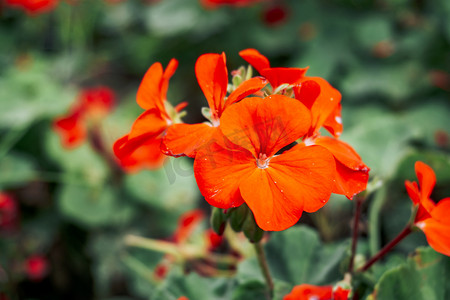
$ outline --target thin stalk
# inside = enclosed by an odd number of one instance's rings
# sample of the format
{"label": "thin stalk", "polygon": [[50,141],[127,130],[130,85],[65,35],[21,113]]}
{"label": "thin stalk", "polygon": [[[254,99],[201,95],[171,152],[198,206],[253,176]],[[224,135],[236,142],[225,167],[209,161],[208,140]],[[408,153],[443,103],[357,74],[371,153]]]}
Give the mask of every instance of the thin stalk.
{"label": "thin stalk", "polygon": [[409,222],[406,227],[389,243],[370,259],[366,263],[365,265],[357,270],[359,272],[363,272],[370,268],[372,265],[380,259],[402,240],[412,232],[411,224]]}
{"label": "thin stalk", "polygon": [[264,250],[262,246],[261,241],[260,242],[254,243],[254,245],[258,260],[259,264],[269,290],[270,297],[272,297],[273,293],[274,287],[273,281],[271,276]]}
{"label": "thin stalk", "polygon": [[107,164],[111,171],[113,176],[114,183],[119,184],[122,180],[124,174],[122,170],[118,165],[115,160],[112,156],[110,151],[108,151],[105,145],[100,128],[101,127],[97,125],[93,125],[91,129],[89,136],[89,141],[92,147],[104,160]]}
{"label": "thin stalk", "polygon": [[356,253],[358,238],[358,234],[359,222],[361,213],[361,209],[362,205],[364,199],[358,195],[355,200],[354,220],[353,227],[352,242],[351,249],[351,253],[349,265],[348,270],[349,273],[352,274],[354,270],[354,262]]}

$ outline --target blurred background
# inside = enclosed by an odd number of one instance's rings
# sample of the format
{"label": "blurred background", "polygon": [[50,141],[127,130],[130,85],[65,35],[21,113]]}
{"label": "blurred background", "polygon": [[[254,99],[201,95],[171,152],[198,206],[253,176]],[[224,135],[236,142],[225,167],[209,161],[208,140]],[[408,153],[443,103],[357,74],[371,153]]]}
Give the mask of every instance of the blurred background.
{"label": "blurred background", "polygon": [[[188,100],[186,123],[203,122],[199,108],[207,105],[194,74],[195,61],[201,54],[226,52],[229,72],[247,64],[237,54],[242,49],[255,48],[268,57],[273,67],[310,67],[307,75],[323,77],[342,93],[344,132],[341,139],[351,144],[371,169],[371,178],[378,177],[384,184],[366,204],[361,231],[366,238],[362,247],[372,253],[399,232],[409,217],[411,204],[402,185],[405,179],[415,180],[414,162],[421,159],[435,169],[438,180],[433,199],[450,195],[450,0],[268,0],[237,7],[227,5],[212,7],[195,0],[81,0],[53,1],[49,7],[26,9],[15,0],[3,0],[0,6],[0,299],[147,299],[156,285],[164,281],[154,278],[154,268],[164,254],[126,247],[122,238],[130,233],[157,239],[168,239],[176,229],[178,217],[190,209],[201,208],[207,215],[210,209],[197,190],[190,159],[169,160],[158,170],[139,170],[122,176],[118,184],[105,153],[111,155],[113,142],[128,132],[142,109],[136,104],[135,95],[144,74],[152,63],[161,62],[165,67],[171,58],[179,60],[179,67],[170,82],[168,99],[173,105]],[[83,89],[106,86],[114,92],[115,106],[101,121],[102,150],[87,141],[72,149],[65,148],[54,128],[54,120],[68,114]],[[324,242],[336,242],[349,237],[353,203],[344,198],[333,196],[328,205],[315,214],[302,216],[300,222],[317,229]],[[406,253],[414,246],[426,244],[423,235],[407,238],[398,248]],[[201,225],[208,229],[207,217]]]}

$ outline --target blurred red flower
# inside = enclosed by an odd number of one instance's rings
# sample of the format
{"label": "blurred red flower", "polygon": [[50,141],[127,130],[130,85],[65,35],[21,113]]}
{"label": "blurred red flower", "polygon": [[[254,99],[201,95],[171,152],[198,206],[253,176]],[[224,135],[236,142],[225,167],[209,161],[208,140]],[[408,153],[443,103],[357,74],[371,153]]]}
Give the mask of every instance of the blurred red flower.
{"label": "blurred red flower", "polygon": [[335,171],[334,160],[330,152],[320,146],[306,147],[301,143],[280,154],[280,150],[305,135],[310,126],[311,119],[309,110],[302,104],[294,99],[279,95],[272,95],[264,99],[258,98],[247,98],[229,107],[222,115],[220,129],[222,136],[217,136],[215,143],[198,151],[194,164],[194,172],[200,191],[208,202],[213,206],[225,209],[239,206],[245,202],[252,211],[258,226],[264,230],[284,230],[297,222],[303,211],[313,212],[325,205],[331,193],[333,179]]}
{"label": "blurred red flower", "polygon": [[47,12],[52,10],[58,5],[59,1],[60,0],[5,0],[5,3],[10,6],[15,7],[22,9],[26,12],[31,15],[35,15]]}
{"label": "blurred red flower", "polygon": [[242,7],[245,6],[249,6],[259,2],[262,2],[262,0],[202,0],[200,1],[203,6],[207,8],[216,8],[216,7],[225,5]]}
{"label": "blurred red flower", "polygon": [[[170,239],[174,244],[181,248],[188,243],[189,238],[191,238],[194,232],[198,229],[201,222],[205,220],[205,214],[199,208],[194,210],[191,210],[184,213],[179,217],[177,227],[174,233]],[[176,258],[172,254],[167,254],[159,264],[155,267],[154,274],[155,278],[160,280],[165,278]],[[202,231],[203,237],[206,243],[206,251],[212,251],[221,245],[223,238],[214,233],[209,229],[203,232]]]}
{"label": "blurred red flower", "polygon": [[15,228],[17,222],[18,210],[18,206],[14,198],[13,198],[7,194],[3,193],[0,192],[0,230],[9,230]]}
{"label": "blurred red flower", "polygon": [[31,281],[39,281],[41,280],[47,275],[49,268],[48,262],[46,258],[40,255],[33,255],[26,260],[25,265],[25,271]]}
{"label": "blurred red flower", "polygon": [[63,146],[70,149],[78,146],[86,140],[90,123],[96,124],[109,114],[114,104],[114,93],[111,89],[102,86],[83,90],[80,94],[77,100],[70,109],[69,113],[65,116],[56,119],[53,124],[53,128],[60,137]]}
{"label": "blurred red flower", "polygon": [[450,197],[441,200],[436,204],[429,198],[436,183],[436,177],[434,172],[429,166],[422,162],[418,161],[415,164],[415,171],[419,181],[419,185],[415,182],[405,181],[405,185],[408,193],[413,203],[417,210],[414,221],[414,225],[421,229],[424,233],[430,246],[435,250],[445,255],[450,256],[450,218],[448,217],[450,213]]}

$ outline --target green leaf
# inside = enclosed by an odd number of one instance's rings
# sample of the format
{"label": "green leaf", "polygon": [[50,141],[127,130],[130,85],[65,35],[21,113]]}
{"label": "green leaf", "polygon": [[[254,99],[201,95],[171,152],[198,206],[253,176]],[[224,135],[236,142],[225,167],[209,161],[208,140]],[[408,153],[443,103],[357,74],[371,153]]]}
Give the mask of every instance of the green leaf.
{"label": "green leaf", "polygon": [[91,185],[101,185],[109,175],[109,170],[105,162],[91,147],[87,142],[74,149],[67,149],[62,146],[59,136],[54,131],[49,131],[47,134],[45,144],[48,155],[54,161],[58,163],[69,176],[83,179],[83,181]]}
{"label": "green leaf", "polygon": [[15,153],[10,153],[0,158],[0,188],[7,188],[26,184],[28,182],[36,178],[35,166],[34,162],[30,157],[23,155]]}
{"label": "green leaf", "polygon": [[138,173],[129,175],[125,179],[125,186],[127,190],[131,195],[135,196],[137,200],[151,207],[165,210],[177,213],[181,213],[194,207],[199,195],[198,189],[195,180],[191,163],[187,159],[181,158],[173,159],[167,158],[164,168],[152,171],[142,171]]}
{"label": "green leaf", "polygon": [[240,285],[234,290],[232,298],[234,300],[260,299],[264,300],[265,299],[270,299],[266,285],[259,281],[249,281],[242,284]]}
{"label": "green leaf", "polygon": [[25,62],[25,66],[21,67],[14,67],[7,70],[0,79],[0,98],[8,101],[0,101],[0,128],[17,127],[26,126],[38,119],[46,117],[53,117],[66,109],[71,100],[75,98],[75,92],[71,89],[63,86],[57,79],[59,75],[53,74],[54,70],[52,64],[37,57],[29,57],[30,62]]}
{"label": "green leaf", "polygon": [[376,297],[377,300],[391,299],[402,300],[423,300],[421,299],[433,300],[448,299],[450,292],[448,281],[447,279],[450,274],[450,259],[436,252],[430,248],[420,248],[414,256],[408,259],[406,264],[396,267],[388,271],[382,276],[375,289]]}
{"label": "green leaf", "polygon": [[118,192],[108,186],[70,185],[63,185],[58,194],[58,204],[62,214],[79,224],[89,227],[93,227],[119,223],[127,221],[133,216],[134,210],[132,206],[118,197]]}
{"label": "green leaf", "polygon": [[[318,233],[312,229],[304,226],[297,226],[281,232],[276,232],[272,234],[269,241],[265,246],[266,255],[268,260],[269,268],[274,279],[280,280],[290,284],[295,285],[306,283],[319,285],[332,282],[341,279],[341,275],[339,271],[339,265],[345,256],[348,246],[348,242],[332,245],[323,245],[319,239]],[[245,282],[251,280],[258,280],[264,283],[256,258],[253,257],[246,260],[239,265],[237,279],[241,282]]]}
{"label": "green leaf", "polygon": [[175,300],[182,296],[184,296],[190,299],[226,300],[231,299],[231,292],[233,291],[235,284],[234,280],[223,278],[207,278],[197,275],[196,273],[184,274],[179,270],[174,270],[169,273],[167,280],[151,295],[150,299],[155,300]]}
{"label": "green leaf", "polygon": [[366,16],[359,22],[358,26],[353,26],[356,31],[356,37],[358,41],[358,45],[361,45],[368,48],[373,47],[377,42],[389,40],[392,38],[392,26],[389,19],[385,16]]}

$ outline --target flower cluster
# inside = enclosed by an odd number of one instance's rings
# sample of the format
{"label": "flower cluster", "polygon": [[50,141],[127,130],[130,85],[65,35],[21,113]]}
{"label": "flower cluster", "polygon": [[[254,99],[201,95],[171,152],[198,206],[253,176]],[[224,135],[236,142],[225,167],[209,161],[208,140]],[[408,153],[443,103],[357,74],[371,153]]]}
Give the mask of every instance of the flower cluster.
{"label": "flower cluster", "polygon": [[424,233],[430,246],[435,250],[445,255],[450,256],[450,220],[447,214],[450,210],[450,197],[441,200],[436,204],[430,197],[431,194],[436,182],[436,177],[434,171],[427,165],[419,161],[415,165],[415,169],[419,182],[420,186],[415,182],[406,181],[405,184],[407,191],[413,203],[415,214],[413,223],[417,227],[421,229]]}
{"label": "flower cluster", "polygon": [[[148,165],[161,165],[163,154],[176,157],[187,156],[194,158],[194,172],[200,191],[208,203],[218,208],[227,209],[247,204],[260,228],[273,231],[283,230],[295,224],[299,219],[303,211],[314,212],[324,206],[332,193],[342,194],[350,198],[366,188],[369,169],[351,146],[338,139],[342,131],[340,93],[322,78],[305,76],[307,68],[283,68],[271,67],[269,60],[255,49],[247,49],[240,52],[241,57],[259,72],[260,76],[252,76],[252,68],[241,68],[232,73],[232,83],[228,85],[228,73],[225,54],[204,54],[196,61],[195,74],[209,106],[201,111],[208,121],[200,124],[187,124],[182,122],[184,103],[173,106],[168,102],[166,97],[170,79],[177,67],[177,61],[172,59],[165,70],[160,63],[153,64],[146,73],[137,93],[137,103],[145,110],[134,123],[129,133],[115,142],[114,149],[116,156],[122,161],[130,160]],[[321,135],[321,127],[330,132],[329,136]]]}
{"label": "flower cluster", "polygon": [[88,135],[90,125],[97,126],[100,121],[111,111],[114,104],[114,92],[106,87],[100,86],[94,88],[86,89],[81,92],[77,100],[70,109],[67,115],[58,118],[54,121],[53,128],[60,136],[62,145],[67,148],[75,148],[85,141]]}

